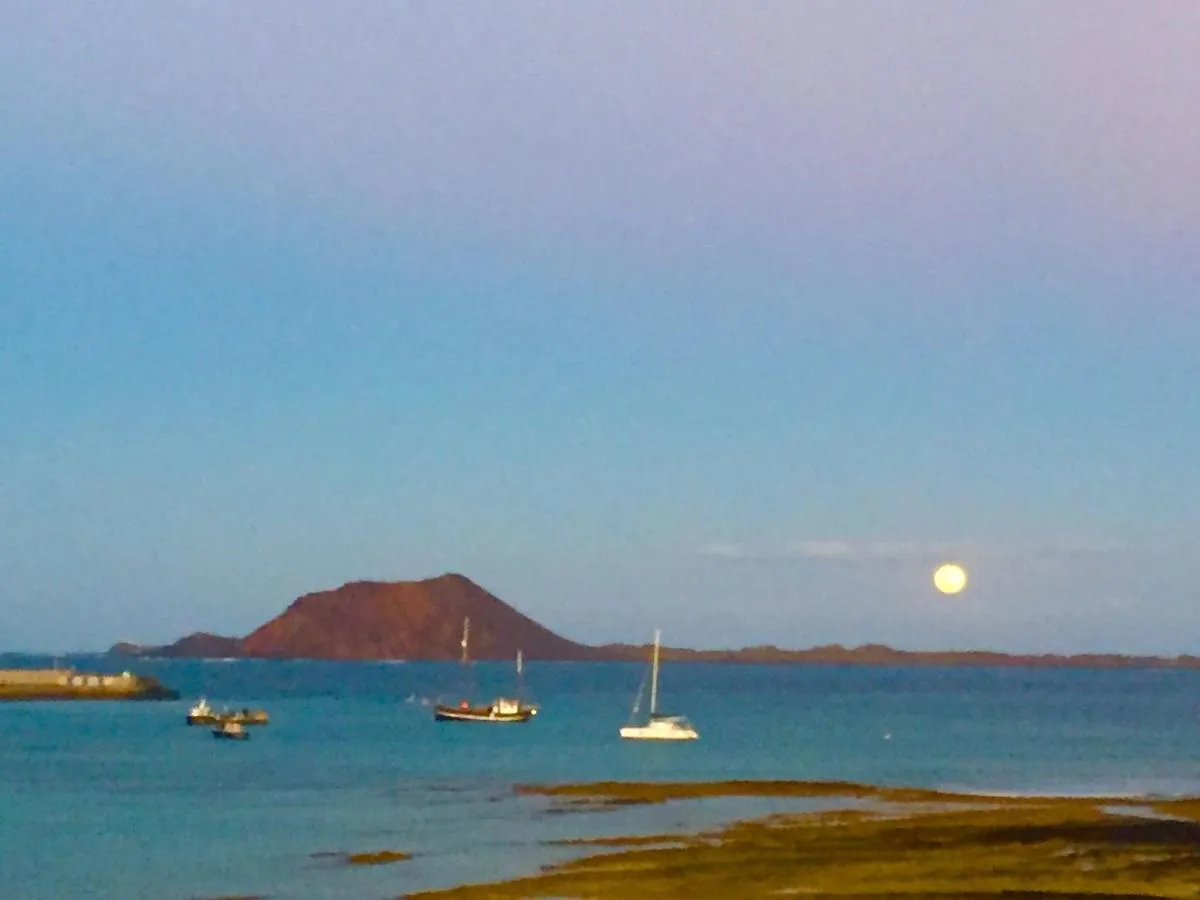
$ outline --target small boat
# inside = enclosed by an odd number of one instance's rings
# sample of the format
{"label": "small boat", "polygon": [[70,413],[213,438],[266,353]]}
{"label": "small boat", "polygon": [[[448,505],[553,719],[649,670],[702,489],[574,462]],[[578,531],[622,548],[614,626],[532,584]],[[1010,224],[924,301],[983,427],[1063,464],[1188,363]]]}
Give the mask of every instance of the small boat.
{"label": "small boat", "polygon": [[269,724],[270,719],[268,714],[265,710],[245,708],[231,712],[222,712],[218,718],[222,722],[230,722],[245,725],[264,725]]}
{"label": "small boat", "polygon": [[527,706],[512,698],[497,698],[493,703],[481,706],[473,706],[465,699],[457,706],[438,704],[435,708],[435,720],[440,721],[506,723],[522,723],[528,721],[538,713],[536,707]]}
{"label": "small boat", "polygon": [[241,723],[233,722],[224,722],[212,730],[213,738],[229,740],[249,740],[250,734]]}
{"label": "small boat", "polygon": [[186,721],[189,726],[193,725],[216,724],[220,719],[208,703],[205,697],[201,697],[197,703],[191,707],[187,715]]}
{"label": "small boat", "polygon": [[[434,721],[455,722],[473,722],[499,724],[504,723],[522,723],[530,721],[538,712],[537,706],[523,702],[519,697],[500,697],[488,704],[472,704],[468,699],[463,699],[456,705],[437,703],[434,708]],[[462,652],[461,664],[469,671],[469,629],[470,619],[466,618],[461,642]],[[518,695],[520,692],[520,682],[523,666],[522,654],[518,650],[517,663]]]}
{"label": "small boat", "polygon": [[201,697],[197,703],[189,710],[187,717],[187,725],[217,725],[228,722],[236,723],[242,725],[264,725],[269,724],[270,718],[266,710],[245,708],[231,711],[227,707],[218,712],[212,708],[205,697]]}
{"label": "small boat", "polygon": [[635,700],[628,724],[620,729],[620,737],[626,739],[651,740],[693,740],[699,737],[698,732],[684,716],[659,714],[657,710],[660,639],[660,631],[655,629],[651,668],[651,688],[649,718],[644,724],[638,725],[633,724],[638,714],[645,685],[644,681]]}

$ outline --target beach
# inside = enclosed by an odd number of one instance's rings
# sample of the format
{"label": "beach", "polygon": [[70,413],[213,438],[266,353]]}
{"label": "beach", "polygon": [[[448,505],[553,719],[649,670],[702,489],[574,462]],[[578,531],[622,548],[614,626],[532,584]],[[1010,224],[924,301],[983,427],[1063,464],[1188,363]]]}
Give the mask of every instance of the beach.
{"label": "beach", "polygon": [[970,898],[1014,897],[1183,898],[1200,896],[1200,799],[1149,802],[1112,798],[989,796],[872,787],[863,784],[803,782],[699,782],[690,784],[620,783],[521,788],[580,808],[731,796],[819,797],[872,802],[868,808],[776,815],[735,824],[710,832],[616,837],[574,842],[596,852],[525,878],[409,895],[424,900],[471,900],[548,897],[740,898],[797,895],[832,898],[873,897]]}

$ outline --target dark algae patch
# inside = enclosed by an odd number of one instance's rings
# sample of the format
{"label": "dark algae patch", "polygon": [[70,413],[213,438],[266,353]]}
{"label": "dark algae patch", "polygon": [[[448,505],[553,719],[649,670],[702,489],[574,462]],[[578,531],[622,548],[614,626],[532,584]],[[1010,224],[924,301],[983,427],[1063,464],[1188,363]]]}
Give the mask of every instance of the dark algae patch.
{"label": "dark algae patch", "polygon": [[[903,787],[883,787],[853,782],[829,781],[733,780],[706,782],[602,782],[548,785],[518,785],[515,789],[518,794],[545,796],[564,803],[594,806],[652,804],[678,800],[724,797],[752,797],[871,800],[900,803],[967,803],[975,805],[1009,805],[1015,802],[1026,802],[1022,798],[1002,797]],[[1095,802],[1122,802],[1121,798],[1096,798]]]}
{"label": "dark algae patch", "polygon": [[362,852],[351,853],[347,852],[321,852],[312,854],[313,859],[326,860],[345,865],[354,866],[371,866],[384,865],[408,860],[412,858],[411,854],[402,851],[386,850]]}
{"label": "dark algae patch", "polygon": [[1114,900],[1121,898],[1200,898],[1200,822],[1182,817],[1182,811],[1200,809],[1200,801],[1162,801],[1153,805],[1155,813],[1178,807],[1180,818],[1167,819],[1105,809],[1115,798],[982,797],[831,782],[722,782],[705,784],[618,784],[522,787],[522,793],[601,803],[607,798],[645,802],[716,796],[842,797],[880,801],[877,808],[776,815],[689,838],[662,836],[579,843],[618,849],[551,867],[524,879],[413,895],[444,900],[479,900],[483,898],[655,898],[659,900],[798,896],[806,898],[953,898],[967,900],[1034,898]]}
{"label": "dark algae patch", "polygon": [[551,840],[544,842],[550,846],[603,847],[626,847],[685,845],[691,843],[695,839],[686,835],[637,835],[635,836],[623,836]]}
{"label": "dark algae patch", "polygon": [[349,865],[382,865],[411,860],[411,854],[405,852],[384,850],[373,852],[351,853],[344,858]]}

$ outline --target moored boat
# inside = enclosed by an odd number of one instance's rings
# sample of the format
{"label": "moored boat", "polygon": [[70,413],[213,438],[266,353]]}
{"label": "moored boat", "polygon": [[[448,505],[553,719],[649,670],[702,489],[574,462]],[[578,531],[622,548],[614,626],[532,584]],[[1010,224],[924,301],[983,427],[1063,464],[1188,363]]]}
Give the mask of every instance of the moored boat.
{"label": "moored boat", "polygon": [[227,707],[218,712],[212,708],[205,697],[201,697],[197,703],[189,710],[187,717],[187,725],[210,725],[228,723],[235,723],[241,725],[264,725],[269,724],[270,718],[266,710],[245,708],[231,711]]}
{"label": "moored boat", "polygon": [[652,715],[645,725],[637,726],[632,725],[621,727],[620,736],[626,739],[659,740],[690,740],[699,738],[698,733],[685,716]]}
{"label": "moored boat", "polygon": [[651,666],[651,688],[649,718],[644,724],[633,724],[637,717],[645,684],[640,688],[632,710],[629,723],[619,730],[620,737],[626,739],[651,740],[690,740],[699,738],[698,732],[684,716],[659,714],[657,710],[659,665],[660,631],[655,629]]}
{"label": "moored boat", "polygon": [[528,721],[537,714],[537,707],[524,705],[515,699],[505,698],[497,698],[493,703],[481,706],[473,706],[465,699],[457,706],[438,704],[435,708],[435,720],[447,721],[505,723],[519,723]]}
{"label": "moored boat", "polygon": [[219,721],[218,716],[208,703],[206,697],[202,696],[197,703],[192,706],[187,715],[186,721],[189,726],[193,725],[214,724]]}
{"label": "moored boat", "polygon": [[217,727],[212,729],[213,736],[218,739],[233,740],[249,740],[250,734],[241,723],[235,722],[223,722]]}
{"label": "moored boat", "polygon": [[255,709],[243,708],[243,709],[231,712],[223,712],[218,718],[223,722],[230,722],[245,725],[265,725],[270,723],[269,713],[262,709]]}
{"label": "moored boat", "polygon": [[[505,723],[522,723],[530,721],[538,713],[538,707],[517,697],[498,697],[490,703],[474,704],[465,698],[456,705],[437,703],[434,708],[434,721],[453,722],[472,722],[498,724]],[[461,662],[464,670],[470,672],[469,645],[470,620],[466,617],[461,641],[462,653]],[[522,654],[518,650],[516,667],[518,696],[521,692],[521,679],[523,668]]]}

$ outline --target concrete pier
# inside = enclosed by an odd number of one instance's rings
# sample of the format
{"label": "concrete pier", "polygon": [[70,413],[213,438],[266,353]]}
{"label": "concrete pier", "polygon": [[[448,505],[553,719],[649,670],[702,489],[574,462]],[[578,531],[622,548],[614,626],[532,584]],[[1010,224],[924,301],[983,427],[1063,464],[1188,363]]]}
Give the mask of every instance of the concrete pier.
{"label": "concrete pier", "polygon": [[178,692],[165,687],[155,678],[133,674],[128,671],[118,674],[87,673],[70,669],[55,668],[51,669],[0,669],[0,701],[37,700],[159,700],[179,699]]}

